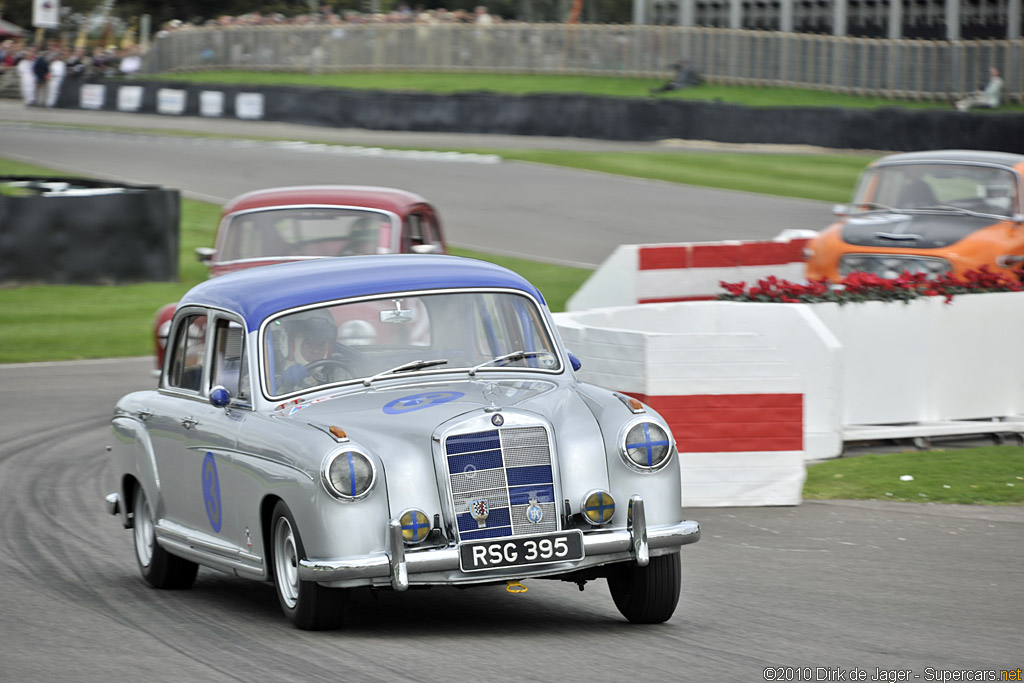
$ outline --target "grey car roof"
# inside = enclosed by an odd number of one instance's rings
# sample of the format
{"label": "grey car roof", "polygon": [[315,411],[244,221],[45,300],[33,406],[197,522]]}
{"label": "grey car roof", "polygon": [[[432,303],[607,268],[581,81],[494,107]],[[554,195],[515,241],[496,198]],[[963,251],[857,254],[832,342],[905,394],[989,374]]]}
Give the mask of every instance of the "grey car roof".
{"label": "grey car roof", "polygon": [[892,164],[922,162],[981,163],[998,165],[1008,167],[1024,164],[1024,155],[990,151],[966,150],[935,150],[929,151],[902,153],[885,156],[872,162],[872,166],[882,166]]}

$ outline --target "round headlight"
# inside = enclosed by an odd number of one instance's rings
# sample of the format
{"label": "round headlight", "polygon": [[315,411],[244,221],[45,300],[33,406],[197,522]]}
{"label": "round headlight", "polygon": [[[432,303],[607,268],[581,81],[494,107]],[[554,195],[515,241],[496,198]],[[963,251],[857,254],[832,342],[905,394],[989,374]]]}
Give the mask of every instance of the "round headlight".
{"label": "round headlight", "polygon": [[583,514],[590,523],[596,525],[601,525],[611,521],[614,514],[615,504],[611,494],[600,490],[596,490],[589,493],[585,498],[582,507]]}
{"label": "round headlight", "polygon": [[357,450],[349,449],[334,453],[325,460],[323,471],[323,480],[326,490],[334,496],[343,500],[353,500],[361,498],[368,494],[375,482],[376,472],[373,462],[367,455]]}
{"label": "round headlight", "polygon": [[622,448],[622,452],[627,463],[642,470],[655,470],[665,465],[669,460],[672,450],[671,438],[665,429],[655,422],[641,421],[631,426],[626,433]]}
{"label": "round headlight", "polygon": [[413,544],[421,542],[428,536],[431,529],[430,520],[424,512],[416,509],[410,509],[403,512],[399,518],[403,539],[405,543]]}

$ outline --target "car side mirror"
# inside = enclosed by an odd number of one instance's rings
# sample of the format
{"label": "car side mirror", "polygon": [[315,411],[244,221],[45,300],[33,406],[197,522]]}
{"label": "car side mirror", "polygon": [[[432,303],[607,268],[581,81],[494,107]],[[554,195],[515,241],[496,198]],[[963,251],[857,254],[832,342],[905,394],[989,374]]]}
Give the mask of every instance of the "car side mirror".
{"label": "car side mirror", "polygon": [[844,216],[848,213],[849,209],[848,205],[844,204],[835,204],[832,209],[833,214],[840,217]]}
{"label": "car side mirror", "polygon": [[231,399],[231,395],[228,389],[221,385],[217,385],[211,389],[209,396],[209,400],[212,405],[216,407],[222,408],[228,405]]}
{"label": "car side mirror", "polygon": [[572,352],[567,352],[568,357],[571,365],[574,371],[578,371],[582,368],[582,363],[579,358],[575,356]]}
{"label": "car side mirror", "polygon": [[197,247],[195,251],[198,261],[205,263],[210,262],[215,254],[217,250],[207,247]]}

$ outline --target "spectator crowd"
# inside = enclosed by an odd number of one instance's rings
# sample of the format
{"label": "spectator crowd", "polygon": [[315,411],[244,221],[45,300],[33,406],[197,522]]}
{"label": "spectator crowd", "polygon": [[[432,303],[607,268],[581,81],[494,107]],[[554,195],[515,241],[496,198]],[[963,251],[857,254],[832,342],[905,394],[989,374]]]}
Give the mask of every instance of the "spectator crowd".
{"label": "spectator crowd", "polygon": [[123,50],[115,46],[97,47],[91,51],[81,48],[72,48],[55,42],[39,46],[23,40],[8,39],[0,42],[0,80],[16,79],[19,85],[22,101],[28,106],[54,107],[65,79],[93,75],[113,76],[134,74],[141,66],[141,56],[138,47],[133,46]]}
{"label": "spectator crowd", "polygon": [[402,3],[395,9],[386,13],[363,13],[347,9],[340,14],[327,4],[317,12],[288,17],[279,13],[262,14],[257,12],[236,16],[222,16],[216,19],[198,20],[187,22],[177,19],[164,24],[158,36],[174,31],[207,27],[228,28],[232,27],[275,26],[334,25],[376,23],[472,23],[484,25],[492,25],[503,21],[501,17],[491,14],[485,6],[477,6],[474,11],[458,9],[450,11],[444,8],[425,9],[421,6],[412,7]]}

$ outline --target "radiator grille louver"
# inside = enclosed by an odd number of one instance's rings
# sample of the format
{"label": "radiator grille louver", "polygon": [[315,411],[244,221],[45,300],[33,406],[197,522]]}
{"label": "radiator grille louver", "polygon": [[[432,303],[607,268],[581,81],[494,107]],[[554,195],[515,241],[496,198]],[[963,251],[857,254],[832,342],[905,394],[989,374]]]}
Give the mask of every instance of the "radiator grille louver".
{"label": "radiator grille louver", "polygon": [[[558,530],[553,471],[547,430],[539,426],[496,429],[448,436],[444,444],[453,505],[456,512],[460,540],[472,540],[551,532]],[[482,499],[487,499],[489,513],[482,528],[469,512],[470,502]],[[526,517],[532,500],[543,512],[540,523],[532,523]]]}

